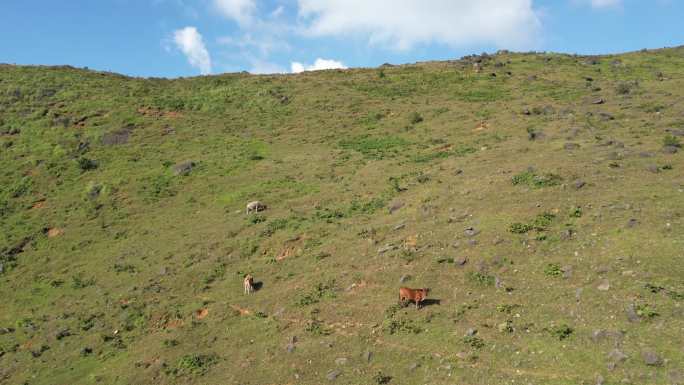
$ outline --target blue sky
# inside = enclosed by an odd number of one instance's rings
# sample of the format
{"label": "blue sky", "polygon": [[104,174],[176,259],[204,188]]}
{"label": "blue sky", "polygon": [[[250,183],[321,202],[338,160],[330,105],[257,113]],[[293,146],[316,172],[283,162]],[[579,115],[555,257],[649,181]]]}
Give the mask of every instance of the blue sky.
{"label": "blue sky", "polygon": [[458,58],[464,55],[500,49],[550,51],[589,54],[619,52],[684,44],[684,29],[679,26],[684,15],[684,1],[678,0],[68,0],[3,0],[0,4],[0,62],[22,64],[65,64],[138,76],[171,77],[242,71],[257,73],[286,72],[341,67],[374,67],[386,62],[397,63]]}

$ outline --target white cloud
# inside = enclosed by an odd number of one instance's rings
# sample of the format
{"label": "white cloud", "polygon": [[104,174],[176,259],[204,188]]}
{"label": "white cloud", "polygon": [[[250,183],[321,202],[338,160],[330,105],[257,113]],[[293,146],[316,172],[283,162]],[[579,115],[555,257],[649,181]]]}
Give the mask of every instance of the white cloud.
{"label": "white cloud", "polygon": [[210,74],[212,68],[211,57],[204,44],[202,36],[195,27],[190,26],[174,31],[174,41],[178,49],[185,55],[192,66],[198,68],[202,74]]}
{"label": "white cloud", "polygon": [[317,58],[313,65],[306,65],[302,63],[298,62],[291,62],[291,73],[300,73],[306,71],[312,71],[330,69],[345,69],[347,68],[342,62],[328,59]]}
{"label": "white cloud", "polygon": [[534,46],[535,38],[541,26],[539,15],[533,8],[531,0],[433,0],[429,2],[418,0],[298,0],[299,15],[304,24],[304,34],[310,36],[331,36],[354,35],[367,36],[369,43],[399,49],[408,49],[420,43],[439,43],[455,46],[473,46],[477,44],[491,44],[504,48],[522,49]]}
{"label": "white cloud", "polygon": [[240,25],[248,25],[252,23],[257,8],[255,0],[213,0],[214,6],[226,17],[233,19]]}

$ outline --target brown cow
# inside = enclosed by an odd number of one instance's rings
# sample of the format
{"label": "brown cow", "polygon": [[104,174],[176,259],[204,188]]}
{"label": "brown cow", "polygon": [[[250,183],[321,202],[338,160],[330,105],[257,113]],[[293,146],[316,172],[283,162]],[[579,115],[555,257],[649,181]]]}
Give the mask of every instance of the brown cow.
{"label": "brown cow", "polygon": [[248,274],[247,274],[244,279],[244,284],[243,282],[244,288],[244,294],[251,294],[254,290],[254,284],[252,275]]}
{"label": "brown cow", "polygon": [[401,286],[399,294],[399,300],[402,305],[404,305],[406,301],[414,301],[416,305],[416,309],[420,308],[420,303],[425,300],[429,292],[429,288],[415,289],[407,288]]}

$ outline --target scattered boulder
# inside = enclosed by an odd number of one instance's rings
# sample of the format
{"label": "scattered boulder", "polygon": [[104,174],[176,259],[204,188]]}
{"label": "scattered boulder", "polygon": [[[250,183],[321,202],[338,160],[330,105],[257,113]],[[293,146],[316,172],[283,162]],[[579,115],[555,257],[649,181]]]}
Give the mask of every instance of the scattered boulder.
{"label": "scattered boulder", "polygon": [[668,154],[674,154],[678,152],[678,147],[670,145],[666,146],[665,145],[662,149],[662,152]]}
{"label": "scattered boulder", "polygon": [[587,183],[583,180],[579,180],[579,179],[573,183],[573,187],[576,189],[580,189],[584,187],[586,184]]}
{"label": "scattered boulder", "polygon": [[477,334],[477,329],[472,328],[468,328],[465,334],[467,336],[473,336]]}
{"label": "scattered boulder", "polygon": [[464,232],[465,235],[470,237],[478,235],[480,232],[480,231],[472,227],[469,227],[465,229]]}
{"label": "scattered boulder", "polygon": [[342,357],[335,359],[335,364],[338,365],[346,365],[348,363],[348,359],[345,357]]}
{"label": "scattered boulder", "polygon": [[188,175],[193,170],[196,165],[197,164],[193,161],[187,161],[176,164],[173,168],[173,171],[175,175],[179,176],[180,175]]}
{"label": "scattered boulder", "polygon": [[605,383],[604,377],[599,374],[596,378],[596,385],[604,385]]}
{"label": "scattered boulder", "polygon": [[421,364],[415,362],[413,363],[408,366],[408,370],[411,371],[415,371],[420,365]]}
{"label": "scattered boulder", "polygon": [[663,361],[661,357],[654,351],[649,349],[650,350],[646,350],[642,351],[642,358],[645,364],[651,366],[661,366],[663,365]]}
{"label": "scattered boulder", "polygon": [[455,258],[454,259],[454,264],[458,266],[462,266],[466,264],[468,260],[468,258],[464,256],[459,256]]}
{"label": "scattered boulder", "polygon": [[603,121],[610,121],[615,119],[615,117],[608,113],[603,112],[599,113],[599,118]]}
{"label": "scattered boulder", "polygon": [[574,233],[575,232],[571,229],[566,229],[560,232],[560,239],[563,240],[570,240],[572,237]]}
{"label": "scattered boulder", "polygon": [[388,209],[389,214],[392,214],[397,211],[403,207],[404,207],[404,203],[400,201],[396,201],[392,203],[391,203]]}
{"label": "scattered boulder", "polygon": [[636,311],[635,306],[634,304],[630,304],[626,309],[626,313],[627,317],[630,322],[639,322],[640,318]]}
{"label": "scattered boulder", "polygon": [[620,350],[616,348],[616,349],[611,350],[608,355],[609,360],[610,360],[616,363],[623,362],[627,360],[628,356]]}
{"label": "scattered boulder", "polygon": [[661,170],[660,169],[657,165],[649,165],[647,168],[648,171],[654,173],[660,173]]}
{"label": "scattered boulder", "polygon": [[379,248],[378,250],[378,254],[383,254],[389,251],[396,250],[398,247],[395,245],[391,244],[387,244],[384,246]]}
{"label": "scattered boulder", "polygon": [[561,270],[563,274],[563,278],[565,278],[567,279],[572,277],[573,269],[573,267],[568,265],[561,267]]}
{"label": "scattered boulder", "polygon": [[606,101],[602,98],[599,98],[594,100],[593,99],[592,104],[597,105],[604,104],[605,102]]}
{"label": "scattered boulder", "polygon": [[410,280],[411,280],[412,276],[407,274],[401,276],[399,281],[400,283],[404,283]]}
{"label": "scattered boulder", "polygon": [[607,291],[610,289],[610,285],[608,280],[606,279],[607,280],[603,280],[597,287],[598,290],[603,291]]}
{"label": "scattered boulder", "polygon": [[366,362],[370,362],[372,359],[373,353],[370,351],[365,351],[363,354],[363,358]]}
{"label": "scattered boulder", "polygon": [[333,370],[327,373],[326,377],[329,381],[333,381],[342,373],[338,370]]}
{"label": "scattered boulder", "polygon": [[580,145],[576,143],[569,142],[564,144],[564,149],[567,150],[575,150],[580,148]]}
{"label": "scattered boulder", "polygon": [[288,343],[286,347],[286,351],[289,353],[293,353],[295,350],[295,345],[292,343]]}
{"label": "scattered boulder", "polygon": [[627,228],[632,228],[638,225],[639,223],[640,222],[636,219],[634,218],[630,218],[626,225]]}
{"label": "scattered boulder", "polygon": [[125,144],[128,142],[131,133],[134,126],[130,125],[118,130],[105,134],[102,138],[102,144],[106,146],[120,145]]}

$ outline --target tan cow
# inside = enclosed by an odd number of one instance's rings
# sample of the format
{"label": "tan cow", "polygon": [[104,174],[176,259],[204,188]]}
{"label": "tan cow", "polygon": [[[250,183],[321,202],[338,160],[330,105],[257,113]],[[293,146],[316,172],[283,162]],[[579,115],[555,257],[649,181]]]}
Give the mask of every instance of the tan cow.
{"label": "tan cow", "polygon": [[407,288],[402,286],[399,293],[399,302],[403,305],[408,301],[414,301],[416,305],[416,309],[420,308],[420,303],[425,300],[429,292],[429,288],[415,289]]}
{"label": "tan cow", "polygon": [[248,274],[247,274],[244,279],[243,285],[244,287],[244,294],[251,294],[254,290],[254,283],[252,275]]}

